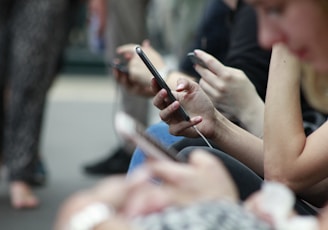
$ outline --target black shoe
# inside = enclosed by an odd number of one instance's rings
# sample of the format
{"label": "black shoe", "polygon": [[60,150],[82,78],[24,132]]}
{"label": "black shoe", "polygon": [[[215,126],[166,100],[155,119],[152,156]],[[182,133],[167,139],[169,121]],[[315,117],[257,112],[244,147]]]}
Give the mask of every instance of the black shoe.
{"label": "black shoe", "polygon": [[102,175],[100,176],[115,174],[119,174],[126,173],[128,169],[130,162],[131,158],[131,154],[125,151],[123,147],[119,147],[115,152],[108,157],[96,163],[84,166],[84,171],[86,174],[93,175]]}

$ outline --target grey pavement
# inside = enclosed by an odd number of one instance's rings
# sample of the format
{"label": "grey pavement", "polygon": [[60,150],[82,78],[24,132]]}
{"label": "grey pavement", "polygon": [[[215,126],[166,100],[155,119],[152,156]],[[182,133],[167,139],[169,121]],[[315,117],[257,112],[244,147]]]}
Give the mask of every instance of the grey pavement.
{"label": "grey pavement", "polygon": [[20,211],[14,210],[10,207],[8,193],[8,189],[6,181],[2,178],[0,182],[0,230],[51,230],[60,204],[71,194],[81,189],[86,188],[96,183],[100,178],[87,176],[82,172],[82,167],[85,163],[89,163],[105,156],[111,146],[113,149],[117,144],[119,140],[115,134],[112,124],[118,98],[116,93],[115,86],[110,78],[103,76],[66,76],[60,75],[49,92],[48,99],[49,102],[47,107],[42,135],[41,150],[45,160],[49,173],[49,180],[47,185],[43,188],[37,189],[36,191],[41,200],[41,205],[38,209]]}

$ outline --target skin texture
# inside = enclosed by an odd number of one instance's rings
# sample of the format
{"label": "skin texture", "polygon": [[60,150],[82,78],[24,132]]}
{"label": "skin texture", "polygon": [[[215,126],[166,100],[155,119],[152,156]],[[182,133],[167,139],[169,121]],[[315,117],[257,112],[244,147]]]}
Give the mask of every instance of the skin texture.
{"label": "skin texture", "polygon": [[[254,86],[243,72],[237,69],[225,66],[212,56],[200,50],[195,50],[195,54],[208,62],[210,69],[203,68],[196,64],[195,68],[202,77],[199,83],[201,87],[211,99],[216,108],[224,114],[228,118],[240,122],[243,128],[260,137],[263,135],[263,122],[264,104],[258,95]],[[150,86],[150,81],[153,77],[140,58],[135,52],[136,44],[126,44],[117,49],[118,54],[123,55],[128,61],[128,69],[129,74],[114,70],[114,75],[117,82],[134,94],[150,97],[155,95]],[[146,39],[141,47],[157,70],[163,69],[166,65],[163,59],[158,52],[151,47],[150,43]],[[178,71],[172,71],[166,78],[166,82],[173,91],[177,86],[176,81],[181,78],[195,80],[191,77]]]}
{"label": "skin texture", "polygon": [[[228,153],[248,166],[260,175],[263,175],[263,149],[262,140],[254,135],[246,131],[233,123],[226,118],[214,107],[212,102],[196,82],[185,79],[178,79],[176,90],[174,93],[177,99],[177,101],[170,103],[165,90],[160,90],[155,81],[152,81],[152,89],[157,93],[153,100],[154,105],[161,110],[159,114],[162,120],[168,124],[169,124],[169,131],[174,135],[181,135],[189,137],[198,137],[198,133],[191,127],[197,125],[198,128],[203,135],[212,140],[224,151]],[[183,120],[176,110],[180,107],[180,103],[189,114],[191,118],[189,122]]]}
{"label": "skin texture", "polygon": [[326,137],[328,133],[328,127],[327,122],[307,138],[303,133],[299,103],[299,91],[301,83],[300,74],[300,62],[306,62],[311,65],[314,70],[321,73],[327,73],[328,49],[327,37],[328,33],[328,24],[327,13],[319,1],[302,0],[298,1],[291,0],[287,1],[275,0],[264,1],[260,0],[249,0],[248,2],[254,6],[258,14],[259,22],[259,39],[263,47],[270,47],[275,45],[272,56],[266,102],[264,141],[265,157],[265,177],[269,180],[277,180],[283,182],[307,200],[318,206],[322,206],[327,201],[327,180],[328,172],[326,167],[328,162]]}
{"label": "skin texture", "polygon": [[208,64],[208,68],[203,68],[197,64],[195,67],[197,71],[202,77],[199,83],[200,86],[209,97],[217,109],[225,114],[229,118],[239,121],[244,128],[255,135],[261,137],[263,134],[263,129],[264,103],[258,95],[254,86],[247,77],[244,72],[238,69],[226,66],[212,56],[200,50],[195,50],[194,53]]}
{"label": "skin texture", "polygon": [[[298,0],[248,0],[258,11],[261,31],[260,39],[263,46],[271,46],[277,43],[283,43],[274,46],[268,88],[268,98],[265,114],[265,131],[264,135],[265,163],[265,174],[267,178],[281,181],[296,191],[307,197],[315,196],[319,205],[326,199],[326,179],[328,175],[327,167],[328,157],[326,153],[328,146],[326,139],[328,132],[328,123],[323,125],[307,138],[302,130],[299,102],[300,74],[299,62],[291,53],[313,65],[316,70],[322,72],[328,71],[326,64],[328,59],[327,42],[328,25],[325,17],[317,4],[320,1]],[[244,147],[244,154],[251,154],[249,145],[263,147],[262,142],[243,132],[234,126],[218,112],[211,109],[211,101],[196,83],[183,79],[178,81],[175,94],[179,101],[171,104],[167,103],[165,90],[160,90],[154,81],[152,81],[152,88],[155,94],[154,103],[161,110],[160,115],[163,120],[170,124],[172,133],[183,133],[191,136],[195,135],[190,127],[195,124],[207,135],[230,150],[234,144],[237,150]],[[199,184],[206,181],[199,181],[206,174],[206,166],[221,168],[220,164],[207,165],[206,153],[196,159],[202,166],[191,165],[198,173],[198,177],[185,166],[168,163],[164,168],[162,164],[151,164],[147,166],[146,174],[159,177],[165,180],[167,186],[171,185],[174,193],[166,192],[169,196],[168,201],[161,197],[164,203],[176,202],[181,205],[190,202],[189,198],[214,197],[209,193],[203,193],[191,182],[186,179],[191,176],[196,178]],[[175,113],[180,102],[186,108],[191,102],[200,102],[192,104],[202,112],[200,116],[190,107],[192,118],[189,123],[181,120]],[[252,197],[247,204],[247,208],[270,222],[270,217],[265,216],[252,201],[256,202],[256,197]],[[319,215],[320,229],[328,229],[328,210],[326,206]],[[179,176],[175,177],[169,176],[170,170],[174,170]],[[239,136],[238,143],[228,141]],[[187,200],[180,195],[187,192]],[[216,132],[215,128],[219,129],[224,135]],[[258,148],[259,154],[264,153]],[[316,36],[320,30],[320,36]],[[227,189],[230,183],[226,183]],[[70,215],[62,215],[66,218]]]}
{"label": "skin texture", "polygon": [[[191,137],[196,135],[190,127],[195,124],[207,137],[211,139],[226,152],[244,163],[260,175],[264,175],[267,180],[277,180],[283,182],[305,199],[315,205],[322,206],[327,199],[327,179],[328,173],[327,169],[328,157],[326,153],[327,145],[325,138],[328,134],[328,125],[324,124],[316,131],[306,138],[302,125],[299,94],[300,86],[300,61],[306,60],[318,71],[325,71],[327,60],[328,52],[325,52],[327,45],[327,39],[320,39],[326,36],[328,27],[323,27],[328,23],[318,2],[305,0],[297,1],[282,1],[278,0],[266,1],[258,1],[248,1],[255,6],[259,16],[260,32],[259,36],[262,46],[269,47],[275,44],[271,66],[267,94],[265,121],[265,143],[242,131],[232,124],[219,113],[212,109],[206,97],[197,86],[184,80],[178,80],[175,94],[179,101],[168,105],[165,92],[161,91],[154,85],[153,90],[158,93],[154,98],[154,104],[161,110],[160,115],[163,121],[170,125],[170,131],[174,134],[179,134]],[[180,102],[192,117],[190,123],[182,121],[175,112]],[[320,29],[322,36],[314,36]],[[260,169],[265,166],[265,175]],[[303,24],[305,14],[309,16]],[[304,52],[310,56],[303,56]],[[265,155],[265,163],[262,162]],[[211,64],[209,59],[207,65]],[[297,59],[293,54],[297,54]]]}
{"label": "skin texture", "polygon": [[262,46],[269,48],[276,43],[284,43],[290,51],[300,59],[309,63],[319,72],[328,72],[328,56],[327,58],[328,50],[328,33],[327,28],[328,18],[327,9],[322,9],[325,7],[318,1],[298,0],[245,0],[254,6],[258,14],[259,28],[259,40]]}
{"label": "skin texture", "polygon": [[[100,202],[108,204],[116,209],[116,213],[106,222],[98,226],[96,229],[106,229],[110,226],[114,226],[121,227],[116,229],[131,229],[128,223],[130,218],[133,217],[159,211],[168,206],[185,206],[197,202],[214,200],[227,199],[233,202],[238,202],[238,192],[229,174],[220,161],[212,155],[197,151],[192,154],[188,165],[169,161],[153,161],[143,165],[139,171],[137,170],[127,179],[123,176],[112,177],[105,180],[93,188],[75,194],[66,200],[59,211],[55,226],[56,230],[65,229],[72,216],[82,209],[95,202]],[[157,178],[161,181],[161,185],[150,182],[150,178]]]}

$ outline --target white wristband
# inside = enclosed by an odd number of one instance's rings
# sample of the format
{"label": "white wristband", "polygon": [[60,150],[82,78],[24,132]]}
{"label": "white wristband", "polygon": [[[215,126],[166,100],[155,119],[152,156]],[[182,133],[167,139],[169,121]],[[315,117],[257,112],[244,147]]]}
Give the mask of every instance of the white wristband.
{"label": "white wristband", "polygon": [[79,212],[72,216],[72,217],[69,223],[67,230],[91,230],[106,220],[114,214],[115,212],[113,208],[103,203],[97,202],[91,204],[87,206]]}

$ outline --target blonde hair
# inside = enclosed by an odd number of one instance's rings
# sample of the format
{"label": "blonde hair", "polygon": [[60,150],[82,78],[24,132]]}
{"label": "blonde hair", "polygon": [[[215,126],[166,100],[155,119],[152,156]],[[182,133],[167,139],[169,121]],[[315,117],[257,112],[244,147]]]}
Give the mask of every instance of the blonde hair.
{"label": "blonde hair", "polygon": [[305,64],[302,67],[302,88],[305,98],[311,106],[315,109],[324,113],[328,114],[328,74],[319,74],[314,71],[311,67]]}

